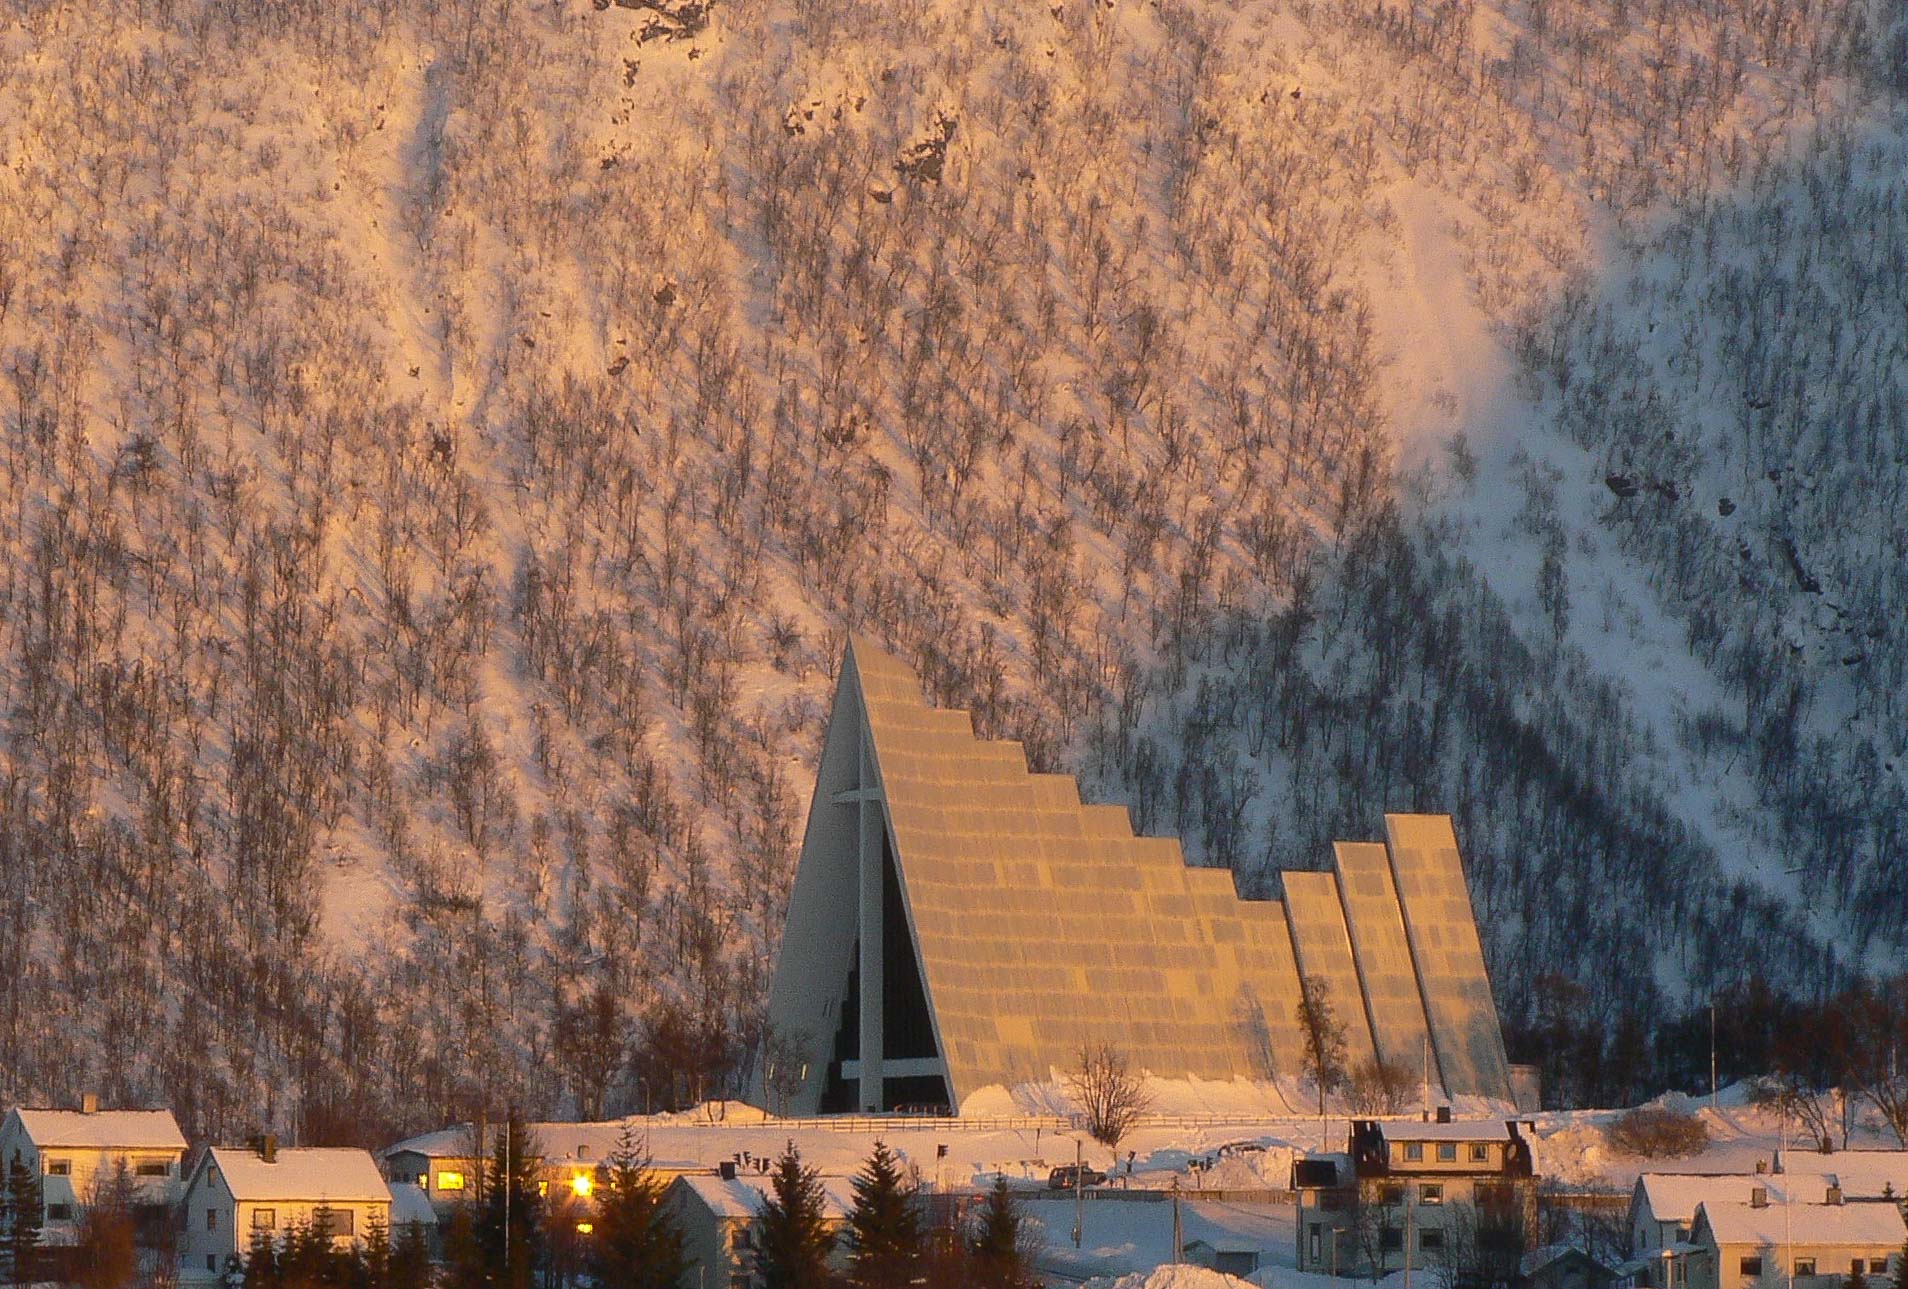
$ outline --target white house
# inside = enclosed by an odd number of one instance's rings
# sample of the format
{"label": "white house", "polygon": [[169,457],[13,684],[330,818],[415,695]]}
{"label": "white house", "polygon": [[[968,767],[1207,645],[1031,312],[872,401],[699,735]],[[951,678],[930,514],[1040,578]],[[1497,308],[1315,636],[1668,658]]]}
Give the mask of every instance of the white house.
{"label": "white house", "polygon": [[1832,1202],[1815,1204],[1773,1202],[1763,1197],[1750,1202],[1706,1201],[1699,1207],[1691,1232],[1686,1278],[1689,1289],[1747,1289],[1751,1286],[1782,1286],[1786,1289],[1839,1289],[1852,1272],[1879,1280],[1893,1272],[1908,1231],[1897,1204],[1887,1201]]}
{"label": "white house", "polygon": [[123,1171],[136,1212],[163,1214],[179,1197],[186,1142],[170,1110],[98,1110],[96,1098],[86,1096],[80,1109],[14,1108],[0,1122],[0,1170],[17,1158],[40,1175],[44,1208],[43,1241],[52,1245],[72,1243],[80,1211],[94,1200],[97,1187],[115,1183]]}
{"label": "white house", "polygon": [[183,1200],[179,1238],[180,1284],[216,1284],[231,1262],[244,1256],[261,1233],[279,1241],[292,1228],[320,1223],[336,1244],[361,1243],[374,1225],[390,1226],[392,1197],[371,1155],[365,1150],[324,1148],[280,1149],[269,1136],[258,1151],[214,1147],[206,1152],[191,1174]]}
{"label": "white house", "polygon": [[[689,1269],[682,1282],[684,1289],[756,1289],[760,1282],[754,1273],[755,1253],[759,1243],[759,1215],[765,1204],[770,1178],[758,1176],[745,1179],[704,1173],[679,1175],[665,1191],[664,1204],[682,1232]],[[854,1201],[852,1183],[848,1178],[822,1178],[824,1223],[837,1237],[834,1260],[838,1271],[846,1267],[846,1250],[839,1241]]]}
{"label": "white house", "polygon": [[[505,1125],[492,1122],[481,1129],[486,1145],[478,1149],[479,1127],[466,1122],[404,1139],[379,1153],[388,1181],[418,1186],[435,1206],[446,1207],[475,1199],[480,1179]],[[528,1137],[536,1148],[536,1165],[540,1186],[572,1187],[578,1177],[593,1177],[597,1167],[616,1153],[626,1139],[641,1139],[645,1130],[644,1120],[635,1116],[620,1120],[581,1123],[535,1122],[526,1125]],[[666,1179],[685,1173],[706,1171],[707,1162],[683,1160],[653,1160],[651,1171]]]}
{"label": "white house", "polygon": [[1633,1190],[1628,1219],[1631,1254],[1641,1259],[1689,1241],[1697,1209],[1705,1202],[1750,1203],[1759,1190],[1767,1202],[1781,1203],[1786,1197],[1798,1203],[1824,1203],[1827,1185],[1820,1177],[1735,1173],[1712,1174],[1651,1172],[1640,1175]]}

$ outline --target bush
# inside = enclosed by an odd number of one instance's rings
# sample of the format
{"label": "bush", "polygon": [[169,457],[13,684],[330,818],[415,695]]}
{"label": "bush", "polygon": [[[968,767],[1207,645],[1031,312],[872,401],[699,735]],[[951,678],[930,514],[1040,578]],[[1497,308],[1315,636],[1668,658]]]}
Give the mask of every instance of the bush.
{"label": "bush", "polygon": [[1709,1145],[1709,1134],[1703,1122],[1692,1114],[1682,1113],[1659,1107],[1640,1107],[1624,1114],[1604,1130],[1610,1146],[1625,1154],[1648,1157],[1682,1157],[1698,1153]]}

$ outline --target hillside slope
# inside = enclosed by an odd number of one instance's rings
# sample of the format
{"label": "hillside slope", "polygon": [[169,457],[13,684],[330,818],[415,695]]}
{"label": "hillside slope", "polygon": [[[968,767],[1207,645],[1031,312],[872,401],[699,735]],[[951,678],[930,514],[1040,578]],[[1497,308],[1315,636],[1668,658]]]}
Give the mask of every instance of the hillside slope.
{"label": "hillside slope", "polygon": [[[1073,765],[1243,876],[1324,856],[1314,837],[1368,834],[1393,794],[1364,785],[1349,739],[1460,817],[1503,991],[1514,1006],[1549,962],[1590,974],[1624,924],[1605,911],[1673,866],[1680,913],[1718,935],[1746,907],[1806,985],[1830,970],[1778,892],[1728,887],[1719,834],[1632,757],[1639,717],[1616,660],[1547,647],[1509,585],[1466,560],[1447,432],[1509,396],[1477,360],[1519,336],[1534,390],[1605,348],[1585,307],[1616,260],[1589,233],[1613,217],[1640,239],[1670,197],[1706,206],[1819,128],[1872,131],[1899,90],[1878,79],[1890,48],[1868,11],[1729,3],[1627,16],[1623,6],[1059,5],[1026,13],[951,5],[672,3],[642,6],[176,5],[117,18],[55,2],[18,7],[0,37],[0,346],[7,558],[0,605],[0,1096],[168,1097],[197,1131],[226,1136],[263,1122],[336,1137],[484,1103],[596,1112],[636,1095],[621,1049],[639,1017],[711,1084],[743,1060],[759,1012],[833,668],[847,629],[873,630],[989,735],[1022,738],[1036,766]],[[1258,677],[1278,726],[1182,720],[1195,691]],[[1701,985],[1710,968],[1630,960],[1621,987]],[[1588,443],[1602,416],[1557,389],[1544,416]],[[1479,768],[1495,758],[1554,775],[1519,792]],[[1468,319],[1441,360],[1417,352],[1443,317]],[[1337,605],[1329,637],[1305,628],[1307,604]],[[1655,544],[1621,543],[1628,565],[1653,570]],[[1397,494],[1397,463],[1430,468]],[[1898,945],[1899,913],[1869,933]]]}

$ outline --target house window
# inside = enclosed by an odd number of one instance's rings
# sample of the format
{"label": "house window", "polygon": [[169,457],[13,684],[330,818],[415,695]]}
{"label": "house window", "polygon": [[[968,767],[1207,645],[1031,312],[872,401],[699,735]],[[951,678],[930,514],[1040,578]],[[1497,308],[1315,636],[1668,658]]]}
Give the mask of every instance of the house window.
{"label": "house window", "polygon": [[1797,1258],[1794,1263],[1793,1274],[1797,1276],[1813,1276],[1816,1272],[1816,1262],[1814,1258]]}
{"label": "house window", "polygon": [[1748,1255],[1741,1258],[1739,1266],[1739,1274],[1748,1277],[1759,1277],[1763,1271],[1763,1258],[1758,1255]]}
{"label": "house window", "polygon": [[1423,1206],[1440,1206],[1442,1202],[1442,1184],[1421,1184],[1419,1188],[1419,1203]]}
{"label": "house window", "polygon": [[1676,1234],[1675,1238],[1677,1242],[1688,1243],[1690,1239],[1691,1229],[1686,1226],[1679,1226],[1676,1230]]}
{"label": "house window", "polygon": [[1387,1226],[1380,1231],[1380,1249],[1385,1252],[1393,1252],[1403,1249],[1403,1233],[1401,1229]]}
{"label": "house window", "polygon": [[205,1268],[208,1272],[212,1272],[216,1271],[216,1254],[207,1254],[205,1257]]}
{"label": "house window", "polygon": [[1884,1274],[1887,1270],[1887,1258],[1876,1258],[1869,1260],[1868,1266],[1869,1273],[1876,1275]]}
{"label": "house window", "polygon": [[50,1176],[71,1176],[71,1160],[48,1160],[46,1166],[46,1173]]}
{"label": "house window", "polygon": [[1380,1203],[1386,1205],[1398,1205],[1404,1202],[1404,1188],[1402,1183],[1384,1183],[1380,1189]]}
{"label": "house window", "polygon": [[1403,1149],[1404,1159],[1409,1162],[1418,1162],[1423,1160],[1423,1144],[1418,1142],[1404,1143]]}
{"label": "house window", "polygon": [[1489,1146],[1480,1142],[1470,1145],[1470,1160],[1474,1163],[1488,1163],[1490,1155]]}
{"label": "house window", "polygon": [[65,1203],[55,1203],[46,1205],[46,1217],[48,1221],[61,1222],[70,1221],[72,1213],[71,1206]]}
{"label": "house window", "polygon": [[169,1175],[169,1165],[164,1161],[143,1161],[137,1164],[135,1171],[137,1176],[146,1177],[164,1177]]}
{"label": "house window", "polygon": [[1438,1143],[1437,1152],[1437,1157],[1440,1162],[1456,1162],[1456,1143]]}
{"label": "house window", "polygon": [[1444,1234],[1441,1230],[1427,1229],[1419,1231],[1419,1247],[1421,1251],[1441,1251],[1444,1246]]}
{"label": "house window", "polygon": [[465,1187],[465,1176],[461,1171],[447,1170],[440,1170],[437,1174],[437,1189],[441,1191],[462,1191]]}
{"label": "house window", "polygon": [[355,1212],[349,1209],[337,1210],[320,1209],[313,1215],[312,1226],[315,1233],[327,1237],[350,1237],[355,1235]]}
{"label": "house window", "polygon": [[218,1230],[218,1209],[209,1207],[206,1211],[206,1224],[205,1229],[210,1232]]}
{"label": "house window", "polygon": [[730,1289],[753,1289],[750,1274],[745,1272],[731,1273],[729,1284]]}
{"label": "house window", "polygon": [[753,1247],[753,1238],[751,1228],[745,1225],[738,1225],[731,1229],[731,1248],[735,1250],[747,1250]]}
{"label": "house window", "polygon": [[252,1230],[272,1230],[276,1228],[275,1210],[268,1208],[255,1208],[252,1212]]}
{"label": "house window", "polygon": [[1313,1224],[1309,1231],[1309,1258],[1315,1264],[1321,1259],[1322,1236],[1321,1229],[1317,1224]]}

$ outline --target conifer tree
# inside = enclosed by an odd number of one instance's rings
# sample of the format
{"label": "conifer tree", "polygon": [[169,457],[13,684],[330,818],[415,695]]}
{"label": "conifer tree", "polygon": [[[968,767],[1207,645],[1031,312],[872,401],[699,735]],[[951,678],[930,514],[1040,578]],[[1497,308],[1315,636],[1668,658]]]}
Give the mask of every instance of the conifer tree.
{"label": "conifer tree", "polygon": [[243,1289],[280,1289],[284,1282],[280,1266],[277,1244],[272,1234],[264,1230],[255,1230],[252,1234],[244,1265]]}
{"label": "conifer tree", "polygon": [[502,1289],[531,1289],[543,1245],[542,1199],[537,1186],[536,1163],[542,1149],[512,1111],[499,1137],[489,1164],[484,1201],[477,1219],[475,1243],[489,1274],[484,1282]]}
{"label": "conifer tree", "polygon": [[8,1165],[4,1190],[0,1195],[4,1210],[6,1264],[11,1282],[15,1284],[31,1284],[36,1251],[39,1244],[44,1215],[43,1194],[38,1174],[27,1166],[17,1149]]}
{"label": "conifer tree", "polygon": [[824,1195],[816,1169],[804,1167],[792,1139],[775,1167],[770,1192],[760,1213],[761,1239],[756,1269],[767,1289],[817,1289],[830,1283],[827,1261],[835,1240],[824,1224]]}
{"label": "conifer tree", "polygon": [[354,1259],[357,1264],[354,1289],[395,1289],[397,1282],[392,1279],[393,1248],[388,1222],[374,1216],[369,1225],[362,1248],[356,1251]]}
{"label": "conifer tree", "polygon": [[1908,1242],[1904,1242],[1903,1249],[1898,1256],[1893,1289],[1908,1289]]}
{"label": "conifer tree", "polygon": [[1854,1260],[1851,1264],[1851,1269],[1845,1279],[1843,1289],[1867,1289],[1867,1279],[1862,1270],[1863,1263],[1859,1260]]}
{"label": "conifer tree", "polygon": [[972,1260],[971,1281],[975,1289],[1023,1289],[1027,1276],[1026,1260],[1021,1247],[1020,1216],[1003,1175],[998,1177],[979,1216],[968,1248]]}
{"label": "conifer tree", "polygon": [[430,1284],[430,1254],[427,1239],[422,1227],[415,1223],[406,1223],[401,1226],[392,1244],[389,1268],[389,1284],[392,1289],[409,1289]]}
{"label": "conifer tree", "polygon": [[904,1289],[913,1282],[923,1253],[924,1235],[917,1188],[904,1178],[898,1158],[881,1141],[875,1141],[871,1157],[853,1182],[855,1204],[848,1220],[848,1240],[851,1251],[850,1283],[858,1289]]}
{"label": "conifer tree", "polygon": [[617,1149],[597,1172],[595,1195],[596,1212],[587,1261],[598,1283],[620,1289],[674,1289],[688,1269],[681,1233],[663,1206],[663,1185],[651,1170],[651,1157],[626,1128]]}

